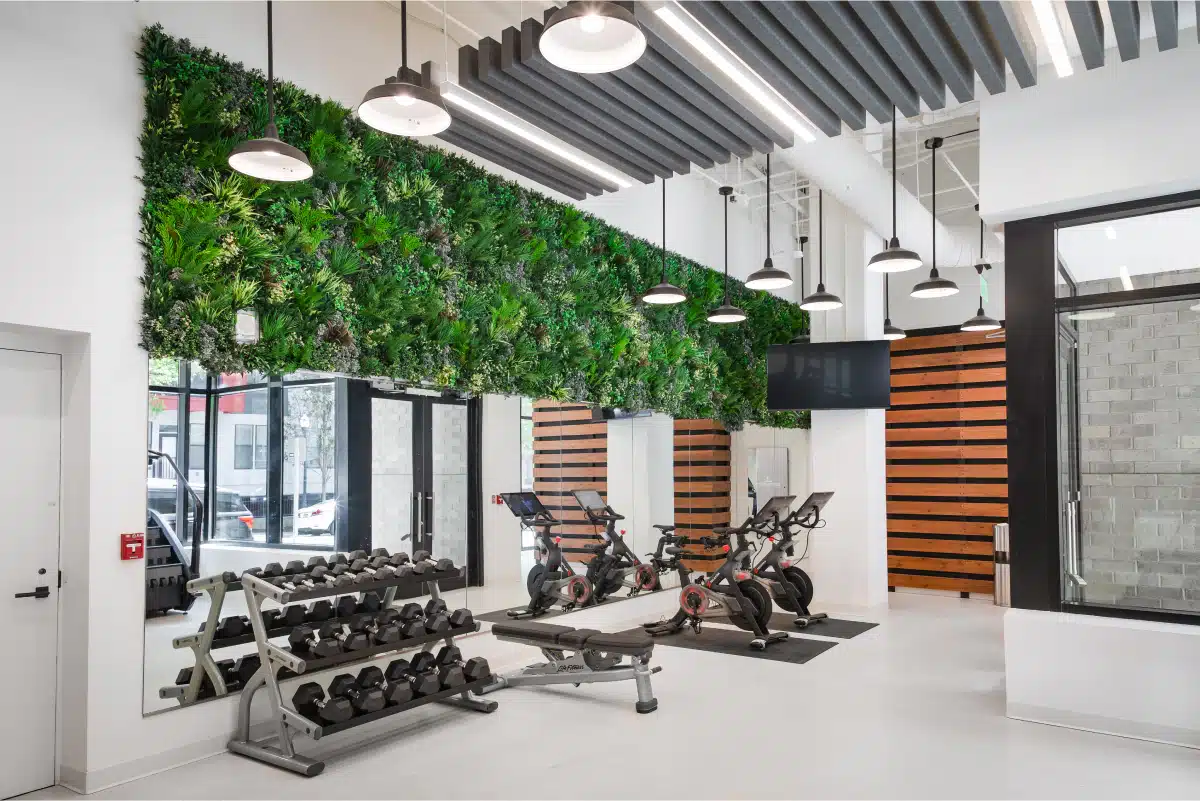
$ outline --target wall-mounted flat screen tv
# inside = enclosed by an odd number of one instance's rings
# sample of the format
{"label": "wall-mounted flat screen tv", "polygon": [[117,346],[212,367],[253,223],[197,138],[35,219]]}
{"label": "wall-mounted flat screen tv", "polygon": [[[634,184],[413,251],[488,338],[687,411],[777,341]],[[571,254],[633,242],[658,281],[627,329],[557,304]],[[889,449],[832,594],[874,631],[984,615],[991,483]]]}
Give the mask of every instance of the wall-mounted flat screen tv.
{"label": "wall-mounted flat screen tv", "polygon": [[767,403],[769,410],[857,409],[884,408],[890,407],[890,346],[887,340],[789,344],[772,346],[768,349],[767,368],[768,377]]}

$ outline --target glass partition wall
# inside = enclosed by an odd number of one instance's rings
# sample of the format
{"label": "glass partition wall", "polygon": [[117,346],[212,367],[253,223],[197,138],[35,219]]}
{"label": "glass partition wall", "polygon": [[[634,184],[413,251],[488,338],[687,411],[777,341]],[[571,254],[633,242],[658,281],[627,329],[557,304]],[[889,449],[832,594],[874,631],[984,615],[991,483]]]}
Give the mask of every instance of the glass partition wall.
{"label": "glass partition wall", "polygon": [[1200,615],[1200,267],[1191,255],[1195,231],[1200,223],[1200,208],[1192,207],[1057,229],[1058,446],[1062,597],[1064,604],[1085,610],[1107,607]]}

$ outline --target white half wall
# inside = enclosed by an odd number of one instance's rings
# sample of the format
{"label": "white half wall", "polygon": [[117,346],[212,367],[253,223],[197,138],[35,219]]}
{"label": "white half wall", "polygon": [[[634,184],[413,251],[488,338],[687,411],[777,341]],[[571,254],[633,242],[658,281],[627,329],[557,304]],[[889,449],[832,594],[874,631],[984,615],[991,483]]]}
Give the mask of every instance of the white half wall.
{"label": "white half wall", "polygon": [[1196,667],[1200,662],[1200,627],[1133,620],[1011,608],[1004,616],[1007,715],[1013,718],[1097,732],[1200,748],[1200,682],[1196,682]]}
{"label": "white half wall", "polygon": [[1200,127],[1200,107],[1190,94],[1200,71],[1200,47],[1193,36],[1180,36],[1180,47],[1161,53],[1147,47],[1140,58],[1124,63],[1110,57],[1105,68],[1088,71],[1080,69],[1065,79],[1048,78],[1031,88],[980,97],[980,211],[989,224],[1168,194],[1200,188],[1200,164],[1195,151],[1196,130]]}
{"label": "white half wall", "polygon": [[482,532],[485,582],[490,585],[522,582],[520,557],[521,537],[520,522],[505,505],[493,503],[494,496],[503,493],[521,491],[521,396],[484,395],[482,399],[482,439],[481,446]]}

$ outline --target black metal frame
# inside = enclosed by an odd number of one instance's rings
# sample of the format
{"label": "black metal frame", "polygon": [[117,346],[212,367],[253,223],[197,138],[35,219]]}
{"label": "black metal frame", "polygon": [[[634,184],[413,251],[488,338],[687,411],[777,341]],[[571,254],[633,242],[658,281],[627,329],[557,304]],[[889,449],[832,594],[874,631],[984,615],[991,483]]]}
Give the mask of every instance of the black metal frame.
{"label": "black metal frame", "polygon": [[1057,269],[1056,236],[1057,229],[1200,206],[1200,191],[1121,203],[1006,223],[1006,328],[1008,347],[1021,355],[1022,369],[1008,371],[1009,488],[1012,607],[1200,625],[1200,615],[1178,612],[1068,603],[1063,601],[1058,485],[1057,421],[1058,417],[1057,374],[1058,316],[1060,312],[1150,303],[1167,299],[1184,301],[1200,297],[1200,284],[1193,284],[1059,298],[1054,284]]}

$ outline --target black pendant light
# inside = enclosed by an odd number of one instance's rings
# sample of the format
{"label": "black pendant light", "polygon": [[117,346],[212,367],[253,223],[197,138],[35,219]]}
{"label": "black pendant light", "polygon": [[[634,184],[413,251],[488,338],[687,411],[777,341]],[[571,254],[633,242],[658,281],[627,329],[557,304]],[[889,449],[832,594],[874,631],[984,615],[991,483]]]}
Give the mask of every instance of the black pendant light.
{"label": "black pendant light", "polygon": [[656,305],[672,305],[684,302],[687,298],[685,293],[667,280],[666,220],[666,182],[665,177],[662,181],[662,224],[663,228],[662,243],[662,267],[661,282],[649,290],[642,298],[645,303]]}
{"label": "black pendant light", "polygon": [[725,295],[724,303],[709,314],[707,319],[710,323],[723,324],[739,323],[746,319],[746,313],[737,307],[730,304],[728,290],[729,286],[728,267],[728,207],[733,190],[732,186],[723,186],[718,189],[724,200],[724,225],[725,247],[724,257],[725,261],[724,268]]}
{"label": "black pendant light", "polygon": [[357,110],[359,118],[370,127],[385,133],[410,137],[434,135],[446,130],[451,125],[451,118],[437,90],[421,85],[419,74],[407,67],[407,2],[401,0],[401,46],[402,64],[395,76],[388,76],[382,84],[374,87],[367,92]]}
{"label": "black pendant light", "polygon": [[980,284],[979,307],[976,315],[962,324],[960,331],[971,332],[993,331],[1001,328],[1001,324],[996,320],[986,315],[983,307],[982,284],[984,270],[991,270],[991,265],[984,261],[984,223],[981,217],[980,222],[980,259],[975,268],[980,277]]}
{"label": "black pendant light", "polygon": [[766,195],[767,199],[766,212],[766,248],[767,254],[762,268],[751,274],[746,281],[746,286],[751,289],[766,290],[788,287],[793,283],[791,276],[786,271],[775,268],[771,256],[771,245],[770,232],[771,218],[770,157],[769,152],[766,156]]}
{"label": "black pendant light", "polygon": [[932,233],[931,244],[934,263],[928,279],[915,285],[910,293],[913,298],[937,298],[949,296],[958,293],[959,289],[956,283],[949,279],[940,277],[936,265],[936,167],[937,149],[943,144],[943,139],[939,137],[934,137],[929,139],[924,143],[926,148],[931,150],[931,207]]}
{"label": "black pendant light", "polygon": [[843,302],[839,297],[827,291],[823,282],[824,250],[823,207],[823,190],[819,190],[818,196],[819,266],[819,283],[816,291],[803,299],[799,307],[808,311],[826,311],[833,310],[843,307]]}
{"label": "black pendant light", "polygon": [[885,285],[885,317],[883,329],[883,338],[890,341],[901,340],[907,337],[905,330],[894,325],[890,319],[890,295],[889,276],[886,272],[884,275]]}
{"label": "black pendant light", "polygon": [[267,87],[268,121],[263,137],[241,143],[232,150],[228,158],[229,166],[237,172],[257,179],[281,182],[291,182],[307,180],[313,175],[313,170],[305,154],[299,149],[280,140],[274,116],[273,87],[273,34],[272,1],[267,0],[267,48],[268,52]]}
{"label": "black pendant light", "polygon": [[538,42],[539,53],[553,65],[571,72],[588,74],[607,73],[629,66],[638,60],[646,49],[647,40],[631,9],[619,3],[596,0],[573,0],[555,11],[546,22]]}
{"label": "black pendant light", "polygon": [[892,171],[893,175],[892,210],[893,231],[891,240],[885,244],[885,249],[871,258],[867,266],[869,271],[886,273],[907,271],[920,268],[922,263],[918,253],[901,247],[897,235],[897,157],[896,134],[896,107],[893,105],[892,134]]}

